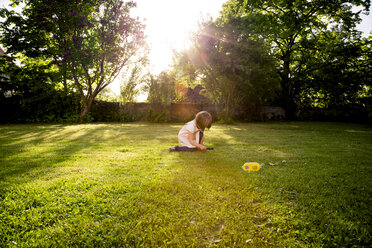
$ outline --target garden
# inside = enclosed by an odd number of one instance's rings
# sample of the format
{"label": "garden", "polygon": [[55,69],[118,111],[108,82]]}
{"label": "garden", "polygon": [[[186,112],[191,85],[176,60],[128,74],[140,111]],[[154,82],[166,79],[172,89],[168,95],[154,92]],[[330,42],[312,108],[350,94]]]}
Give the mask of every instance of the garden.
{"label": "garden", "polygon": [[[366,247],[372,247],[371,223],[372,175],[372,33],[370,28],[361,28],[368,20],[371,2],[367,0],[338,1],[236,0],[185,1],[59,0],[2,0],[0,15],[0,247]],[[177,134],[185,123],[195,117],[196,121],[183,130],[184,141],[206,151],[178,152],[168,149],[178,145]],[[196,141],[197,133],[212,123],[212,127],[204,132],[206,148]],[[257,170],[247,171],[247,163],[255,163]],[[201,122],[194,115],[203,111]],[[199,14],[214,10],[209,17]]]}

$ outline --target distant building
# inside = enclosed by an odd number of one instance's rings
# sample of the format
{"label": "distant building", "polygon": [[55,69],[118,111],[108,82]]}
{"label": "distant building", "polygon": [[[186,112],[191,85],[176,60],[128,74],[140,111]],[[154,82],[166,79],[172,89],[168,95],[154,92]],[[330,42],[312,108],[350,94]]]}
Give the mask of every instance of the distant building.
{"label": "distant building", "polygon": [[175,101],[173,102],[182,103],[211,103],[210,99],[203,95],[202,94],[203,89],[204,91],[204,87],[200,85],[195,86],[194,89],[193,89],[182,84],[177,84],[176,87],[176,92],[177,98],[173,100]]}

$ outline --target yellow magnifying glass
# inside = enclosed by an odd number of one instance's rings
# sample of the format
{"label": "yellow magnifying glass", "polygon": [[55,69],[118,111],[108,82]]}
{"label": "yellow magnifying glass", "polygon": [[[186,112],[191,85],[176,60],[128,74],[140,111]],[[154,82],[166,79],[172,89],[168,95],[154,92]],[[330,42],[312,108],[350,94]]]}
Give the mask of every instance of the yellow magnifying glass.
{"label": "yellow magnifying glass", "polygon": [[251,172],[255,171],[259,171],[261,167],[259,163],[257,162],[248,162],[246,163],[242,166],[242,169],[245,171]]}

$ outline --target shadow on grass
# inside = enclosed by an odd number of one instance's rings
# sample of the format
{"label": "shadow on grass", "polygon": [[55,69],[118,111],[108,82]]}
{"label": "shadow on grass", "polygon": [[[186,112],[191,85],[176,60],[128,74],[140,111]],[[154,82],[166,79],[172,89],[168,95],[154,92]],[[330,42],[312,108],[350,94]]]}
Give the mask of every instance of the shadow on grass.
{"label": "shadow on grass", "polygon": [[[116,138],[107,134],[108,129],[103,125],[96,125],[77,125],[73,126],[57,125],[24,125],[0,126],[0,144],[1,148],[0,155],[0,181],[12,184],[16,182],[11,178],[24,177],[32,172],[37,171],[39,176],[45,174],[51,173],[55,168],[55,166],[70,159],[84,149],[99,148],[99,142],[104,142]],[[132,135],[132,129],[125,127],[119,127],[120,131],[115,133],[122,135]],[[33,180],[29,176],[26,180]]]}
{"label": "shadow on grass", "polygon": [[65,126],[61,125],[24,125],[0,126],[0,209],[5,220],[0,223],[0,246],[11,246],[13,241],[21,245],[39,247],[44,243],[49,247],[55,247],[57,242],[63,242],[66,246],[121,247],[118,243],[128,234],[137,222],[137,204],[150,183],[152,175],[156,176],[158,172],[156,162],[160,161],[162,155],[153,156],[153,152],[159,152],[159,148],[171,139],[170,135],[174,130],[166,126],[138,123],[132,124],[97,124]]}

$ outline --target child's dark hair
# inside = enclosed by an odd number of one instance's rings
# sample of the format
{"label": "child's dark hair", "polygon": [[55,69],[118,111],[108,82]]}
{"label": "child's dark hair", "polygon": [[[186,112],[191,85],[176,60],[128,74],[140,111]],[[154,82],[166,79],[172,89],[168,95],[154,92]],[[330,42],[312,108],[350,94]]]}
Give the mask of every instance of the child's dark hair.
{"label": "child's dark hair", "polygon": [[204,131],[206,127],[207,128],[210,129],[212,125],[212,117],[210,113],[206,111],[202,111],[198,113],[197,112],[195,119],[197,127]]}

